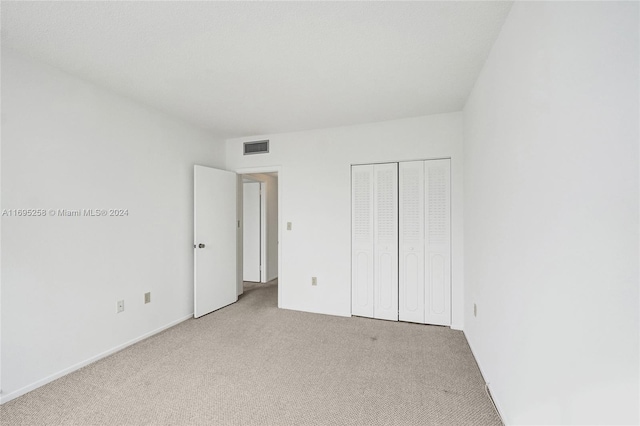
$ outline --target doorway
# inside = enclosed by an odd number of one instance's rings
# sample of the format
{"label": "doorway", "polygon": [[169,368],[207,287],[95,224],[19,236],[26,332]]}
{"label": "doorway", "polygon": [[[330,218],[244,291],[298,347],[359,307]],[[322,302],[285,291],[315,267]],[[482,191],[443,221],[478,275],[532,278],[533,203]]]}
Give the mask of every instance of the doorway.
{"label": "doorway", "polygon": [[280,274],[279,219],[280,215],[279,206],[279,190],[280,182],[278,170],[266,170],[247,173],[237,171],[242,181],[241,209],[242,231],[238,241],[242,248],[238,252],[242,257],[242,288],[238,287],[238,294],[260,287],[272,286],[274,291],[278,292],[278,305],[280,305],[279,289],[276,289]]}

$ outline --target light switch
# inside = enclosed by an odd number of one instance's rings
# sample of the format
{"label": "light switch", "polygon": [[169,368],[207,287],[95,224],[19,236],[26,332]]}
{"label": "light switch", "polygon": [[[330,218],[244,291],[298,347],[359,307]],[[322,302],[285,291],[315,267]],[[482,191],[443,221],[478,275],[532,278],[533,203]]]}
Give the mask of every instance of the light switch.
{"label": "light switch", "polygon": [[287,230],[292,230],[292,222],[287,222]]}

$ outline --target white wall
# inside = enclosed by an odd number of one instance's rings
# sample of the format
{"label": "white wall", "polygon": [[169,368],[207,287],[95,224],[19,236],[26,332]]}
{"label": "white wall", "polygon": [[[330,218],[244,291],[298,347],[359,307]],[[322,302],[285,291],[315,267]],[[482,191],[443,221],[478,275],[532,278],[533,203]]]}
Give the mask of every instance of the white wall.
{"label": "white wall", "polygon": [[[225,145],[216,142],[206,133],[50,68],[26,61],[4,48],[2,54],[2,208],[87,209],[128,208],[129,217],[78,217],[2,218],[2,400],[6,401],[96,356],[191,315],[193,311],[193,164],[223,166]],[[116,301],[125,299],[125,312],[116,315]],[[152,304],[143,305],[143,293],[152,291]]]}
{"label": "white wall", "polygon": [[[638,3],[515,2],[464,110],[465,306],[465,333],[507,424],[591,424],[638,423],[639,334],[638,321],[638,193],[638,92]],[[477,318],[472,315],[474,302],[478,308]]]}
{"label": "white wall", "polygon": [[[232,170],[255,167],[282,166],[279,174],[281,243],[282,269],[278,272],[282,308],[347,316],[351,315],[351,235],[350,168],[351,164],[452,157],[452,205],[453,327],[461,328],[463,323],[462,294],[462,113],[453,113],[370,124],[274,135],[264,135],[227,141],[227,169]],[[270,150],[268,154],[242,156],[242,142],[258,139],[270,139]],[[318,276],[318,286],[311,286],[311,276]],[[286,222],[292,222],[292,231],[286,231]]]}

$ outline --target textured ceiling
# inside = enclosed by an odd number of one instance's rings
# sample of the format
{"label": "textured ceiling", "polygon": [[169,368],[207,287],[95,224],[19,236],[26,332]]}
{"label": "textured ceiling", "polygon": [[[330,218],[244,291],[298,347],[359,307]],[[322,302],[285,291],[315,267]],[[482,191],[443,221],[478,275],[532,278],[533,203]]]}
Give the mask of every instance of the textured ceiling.
{"label": "textured ceiling", "polygon": [[188,121],[224,137],[244,136],[347,125],[461,110],[511,6],[510,2],[80,2],[8,2],[2,1],[2,45]]}

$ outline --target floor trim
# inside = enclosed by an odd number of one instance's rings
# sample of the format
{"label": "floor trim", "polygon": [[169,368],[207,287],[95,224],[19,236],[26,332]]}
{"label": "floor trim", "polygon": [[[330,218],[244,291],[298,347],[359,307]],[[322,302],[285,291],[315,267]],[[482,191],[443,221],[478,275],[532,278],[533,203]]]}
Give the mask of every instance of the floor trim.
{"label": "floor trim", "polygon": [[37,381],[10,393],[6,395],[0,395],[0,405],[10,401],[53,381],[101,359],[106,357],[149,337],[161,332],[193,317],[193,312],[190,315],[180,318],[150,332],[144,334],[140,336],[90,358],[75,364],[58,372]]}
{"label": "floor trim", "polygon": [[463,333],[477,365],[482,377],[485,384],[486,390],[489,397],[503,425],[509,424],[505,420],[504,411],[500,407],[498,401],[494,399],[492,390],[491,392],[490,382],[487,381],[487,376],[480,365],[479,360],[466,334],[463,329]]}

